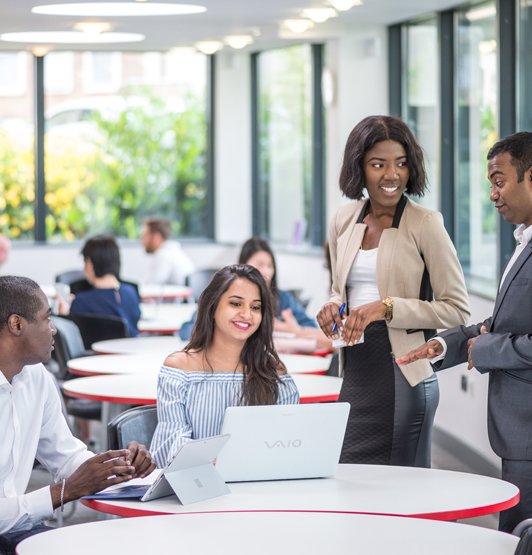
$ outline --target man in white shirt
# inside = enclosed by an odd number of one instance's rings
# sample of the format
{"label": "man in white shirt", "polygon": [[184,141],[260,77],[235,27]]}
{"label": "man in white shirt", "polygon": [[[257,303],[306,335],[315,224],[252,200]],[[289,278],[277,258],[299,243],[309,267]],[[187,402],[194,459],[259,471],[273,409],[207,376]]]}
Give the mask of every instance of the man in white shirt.
{"label": "man in white shirt", "polygon": [[509,136],[495,144],[488,154],[488,177],[491,183],[491,200],[507,222],[521,226],[513,233],[519,243],[503,272],[492,316],[475,326],[460,326],[443,332],[420,347],[397,360],[397,364],[407,364],[423,358],[429,358],[438,371],[467,361],[469,370],[474,367],[481,373],[489,373],[488,410],[488,428],[490,443],[495,453],[502,458],[502,478],[518,486],[520,490],[520,501],[518,505],[500,513],[499,529],[511,532],[520,521],[532,517],[532,240],[532,132],[521,132]]}
{"label": "man in white shirt", "polygon": [[152,265],[150,269],[148,277],[143,281],[147,284],[155,284],[160,285],[164,284],[185,285],[186,277],[195,270],[194,264],[188,256],[183,250],[178,242],[169,240],[171,235],[171,226],[169,220],[158,218],[149,218],[144,221],[143,234],[141,240],[146,252],[154,255]]}
{"label": "man in white shirt", "polygon": [[[100,491],[111,485],[127,481],[134,477],[144,477],[153,471],[156,465],[145,447],[133,441],[123,450],[110,451],[94,456],[81,441],[73,437],[61,410],[59,395],[51,377],[42,364],[50,360],[56,331],[50,319],[51,312],[46,296],[35,282],[25,277],[1,276],[0,284],[0,555],[14,554],[16,544],[25,538],[49,529],[40,522],[53,516],[53,511],[68,502]],[[36,457],[54,476],[54,485],[25,494]]]}

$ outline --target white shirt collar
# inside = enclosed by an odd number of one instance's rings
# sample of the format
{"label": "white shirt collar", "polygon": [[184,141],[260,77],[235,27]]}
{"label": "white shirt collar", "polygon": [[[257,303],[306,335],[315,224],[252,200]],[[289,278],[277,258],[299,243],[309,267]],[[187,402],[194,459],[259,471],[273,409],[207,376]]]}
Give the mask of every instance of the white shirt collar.
{"label": "white shirt collar", "polygon": [[526,245],[532,238],[532,225],[527,227],[522,223],[514,232],[514,236],[517,241],[522,245]]}

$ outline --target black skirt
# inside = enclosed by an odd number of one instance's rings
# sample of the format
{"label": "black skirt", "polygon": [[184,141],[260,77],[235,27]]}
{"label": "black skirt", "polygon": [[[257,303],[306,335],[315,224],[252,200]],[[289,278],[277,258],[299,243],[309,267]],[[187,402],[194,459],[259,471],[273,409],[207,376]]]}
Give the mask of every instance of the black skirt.
{"label": "black skirt", "polygon": [[410,386],[395,362],[385,322],[381,320],[370,324],[365,330],[363,343],[344,349],[343,384],[338,401],[350,402],[351,408],[340,463],[357,463],[430,467],[430,448],[433,419],[439,400],[439,389],[435,374],[414,387]]}

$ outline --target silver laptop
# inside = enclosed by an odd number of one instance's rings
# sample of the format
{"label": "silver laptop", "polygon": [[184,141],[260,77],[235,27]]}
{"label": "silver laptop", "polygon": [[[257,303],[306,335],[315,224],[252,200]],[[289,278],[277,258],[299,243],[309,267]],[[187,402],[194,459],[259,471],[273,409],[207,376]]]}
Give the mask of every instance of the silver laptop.
{"label": "silver laptop", "polygon": [[316,403],[316,404],[232,407],[226,409],[221,434],[231,434],[231,439],[217,457],[216,468],[225,482],[273,480],[329,477],[335,475],[339,460],[347,423],[350,407],[349,403]]}

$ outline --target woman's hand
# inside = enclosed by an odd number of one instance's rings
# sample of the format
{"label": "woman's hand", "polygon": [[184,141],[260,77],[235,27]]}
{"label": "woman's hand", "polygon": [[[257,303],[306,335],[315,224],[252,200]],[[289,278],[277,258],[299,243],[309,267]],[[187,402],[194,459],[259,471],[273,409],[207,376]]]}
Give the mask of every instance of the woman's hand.
{"label": "woman's hand", "polygon": [[[335,303],[326,303],[321,309],[316,318],[320,327],[327,338],[333,340],[339,338],[339,332],[343,330],[343,325],[339,310],[339,306]],[[333,329],[335,323],[338,325],[333,333]]]}
{"label": "woman's hand", "polygon": [[372,322],[377,321],[385,317],[387,308],[381,300],[366,304],[350,310],[350,313],[345,323],[342,337],[345,346],[351,346],[358,343],[366,327]]}

